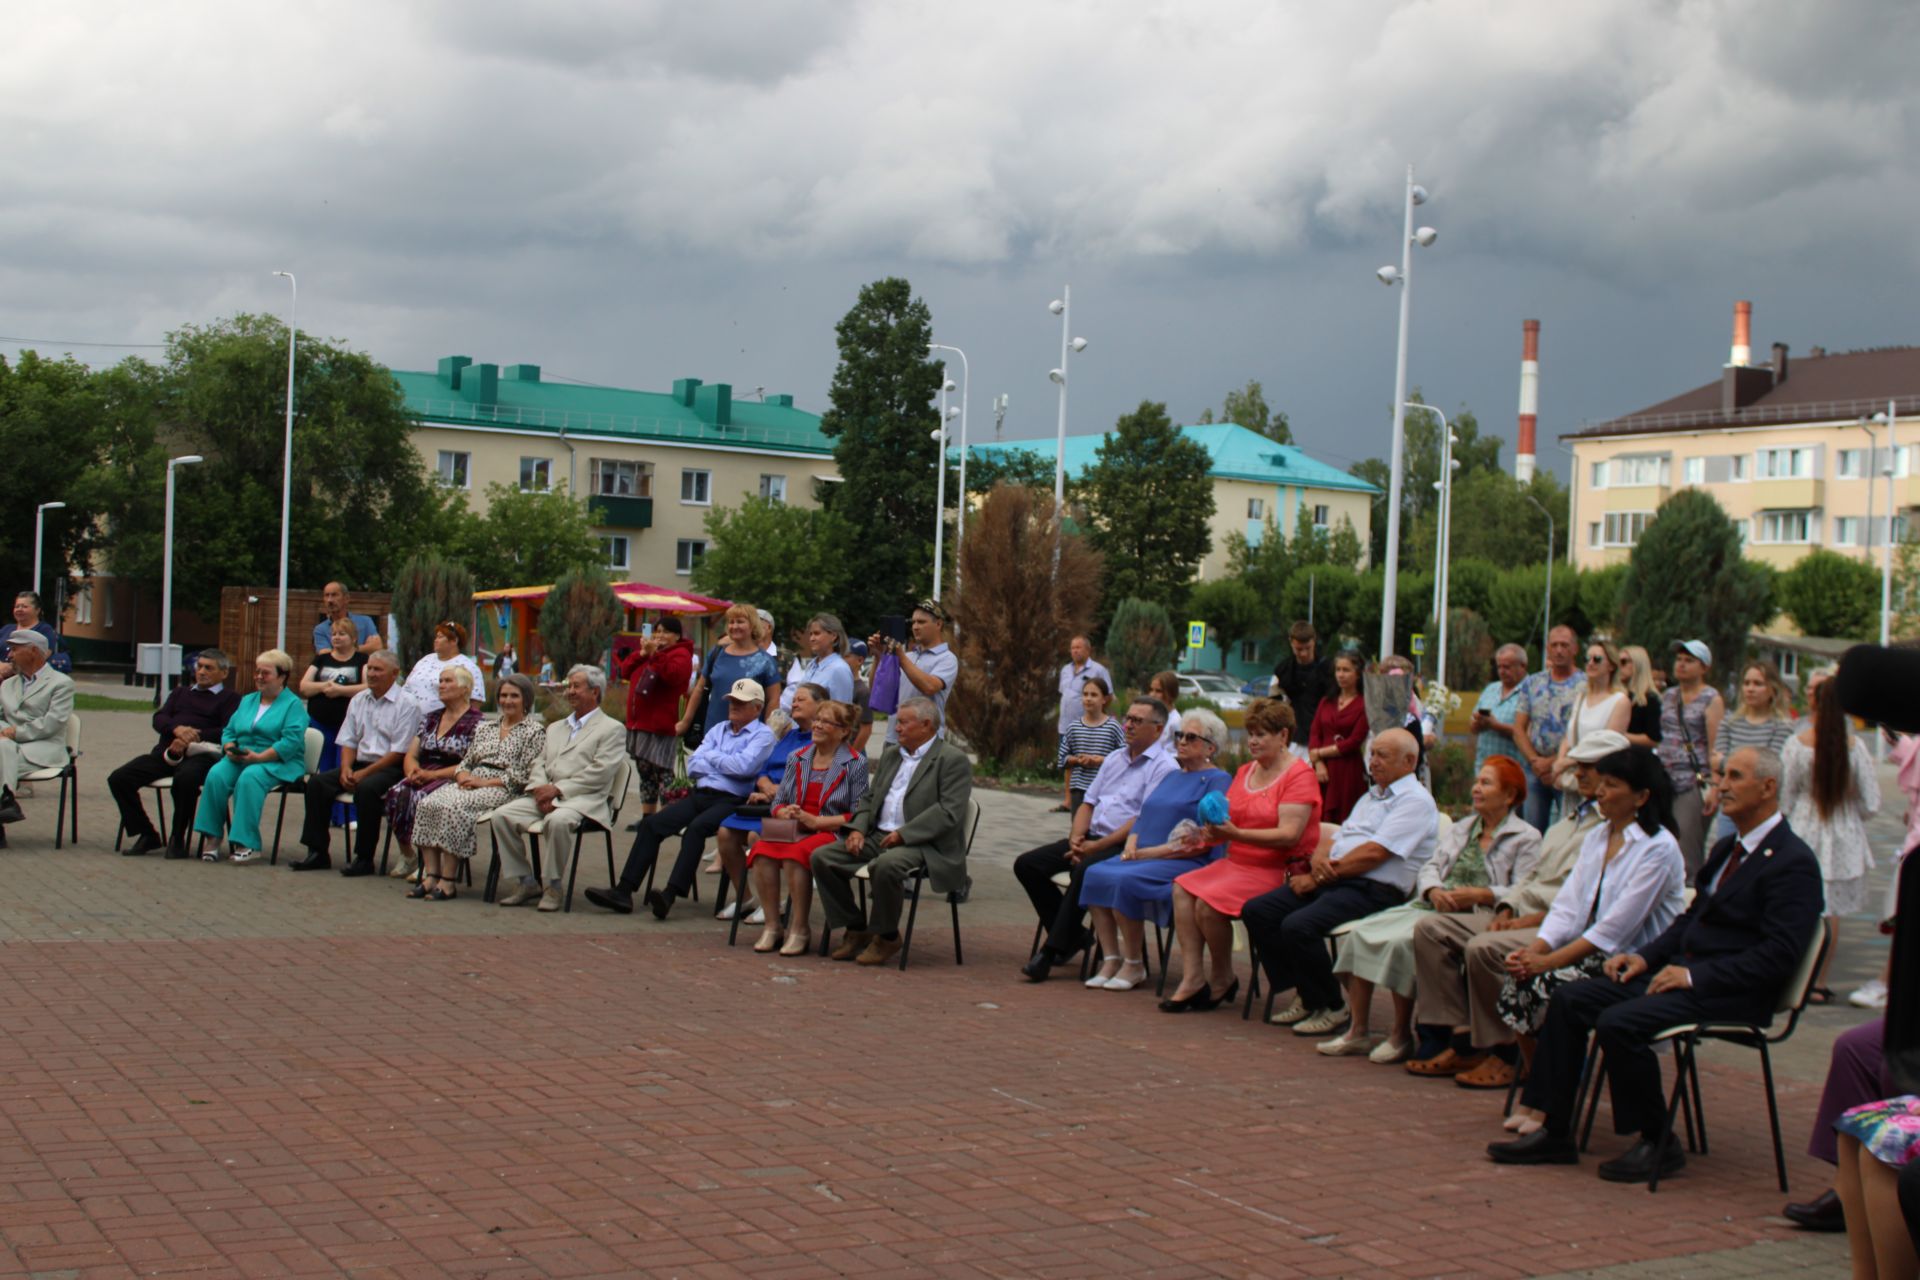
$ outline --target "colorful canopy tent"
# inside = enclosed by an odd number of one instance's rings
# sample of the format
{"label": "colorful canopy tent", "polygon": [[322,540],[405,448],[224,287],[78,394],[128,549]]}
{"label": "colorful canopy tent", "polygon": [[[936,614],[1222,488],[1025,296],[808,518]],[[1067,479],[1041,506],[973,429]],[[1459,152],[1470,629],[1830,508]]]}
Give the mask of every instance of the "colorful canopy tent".
{"label": "colorful canopy tent", "polygon": [[[552,587],[547,585],[477,591],[473,597],[478,623],[474,649],[489,666],[505,644],[513,644],[519,669],[531,674],[538,670],[541,654],[538,635],[538,612]],[[616,655],[624,648],[621,641],[637,635],[643,615],[671,614],[703,619],[723,612],[731,602],[694,593],[637,582],[613,584],[612,591],[628,612],[627,626],[615,642]]]}

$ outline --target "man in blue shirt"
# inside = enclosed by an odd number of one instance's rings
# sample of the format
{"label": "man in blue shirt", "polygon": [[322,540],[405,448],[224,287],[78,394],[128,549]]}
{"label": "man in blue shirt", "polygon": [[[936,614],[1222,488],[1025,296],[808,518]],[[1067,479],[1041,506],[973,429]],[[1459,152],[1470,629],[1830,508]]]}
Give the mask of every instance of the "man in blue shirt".
{"label": "man in blue shirt", "polygon": [[688,796],[662,808],[637,825],[638,832],[617,884],[606,889],[587,888],[584,896],[596,905],[623,914],[632,913],[633,897],[654,868],[662,842],[677,832],[682,834],[682,844],[664,890],[647,889],[645,901],[657,919],[666,919],[674,899],[690,895],[705,842],[747,797],[775,742],[772,732],[760,718],[767,698],[759,682],[742,678],[733,684],[726,697],[727,719],[712,726],[687,765],[693,789]]}
{"label": "man in blue shirt", "polygon": [[358,635],[357,647],[360,652],[370,654],[383,646],[373,618],[368,615],[349,612],[348,592],[340,582],[329,582],[323,590],[323,604],[326,615],[314,626],[312,653],[325,653],[332,647],[331,630],[333,622],[342,619],[350,619],[354,624]]}

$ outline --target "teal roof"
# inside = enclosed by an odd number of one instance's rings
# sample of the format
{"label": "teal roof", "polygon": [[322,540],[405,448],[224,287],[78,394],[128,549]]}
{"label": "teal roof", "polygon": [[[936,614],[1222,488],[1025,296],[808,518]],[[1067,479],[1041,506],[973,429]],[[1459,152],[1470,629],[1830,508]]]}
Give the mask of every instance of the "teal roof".
{"label": "teal roof", "polygon": [[405,398],[406,411],[420,423],[536,431],[639,441],[664,440],[720,447],[743,447],[831,455],[834,443],[820,432],[820,416],[792,407],[791,395],[766,395],[763,400],[735,400],[730,384],[704,384],[698,379],[678,379],[671,394],[543,380],[539,366],[476,364],[465,356],[442,358],[437,372],[391,371]]}
{"label": "teal roof", "polygon": [[[1204,446],[1212,459],[1211,476],[1281,486],[1290,485],[1368,493],[1380,492],[1374,485],[1319,460],[1294,445],[1280,444],[1246,427],[1230,423],[1180,426],[1180,434]],[[1065,466],[1069,473],[1080,477],[1094,465],[1098,448],[1107,440],[1109,432],[1067,436],[1065,443]],[[1041,439],[970,445],[969,452],[991,454],[1023,450],[1048,459],[1054,454],[1054,441]]]}

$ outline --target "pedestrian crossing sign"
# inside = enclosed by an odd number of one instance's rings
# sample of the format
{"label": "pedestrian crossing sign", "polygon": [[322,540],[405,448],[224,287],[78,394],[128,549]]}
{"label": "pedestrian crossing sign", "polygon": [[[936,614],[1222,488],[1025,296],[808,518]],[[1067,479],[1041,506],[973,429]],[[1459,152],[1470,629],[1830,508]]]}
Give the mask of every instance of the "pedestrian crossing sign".
{"label": "pedestrian crossing sign", "polygon": [[1187,647],[1192,650],[1197,650],[1203,648],[1206,642],[1206,625],[1204,621],[1189,621],[1188,626],[1188,636]]}

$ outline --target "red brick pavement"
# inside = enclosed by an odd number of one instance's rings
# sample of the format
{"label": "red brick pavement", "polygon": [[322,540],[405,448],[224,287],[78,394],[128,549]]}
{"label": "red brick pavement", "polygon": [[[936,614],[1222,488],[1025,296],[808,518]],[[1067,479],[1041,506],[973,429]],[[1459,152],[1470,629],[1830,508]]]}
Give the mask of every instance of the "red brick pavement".
{"label": "red brick pavement", "polygon": [[[969,965],[953,967],[943,920],[925,929],[907,974],[726,949],[722,934],[621,919],[599,934],[12,943],[1,946],[0,1275],[715,1276],[1136,1276],[1529,1275],[1734,1247],[1781,1237],[1756,1070],[1727,1051],[1703,1055],[1713,1150],[1657,1194],[1598,1182],[1592,1157],[1579,1169],[1512,1170],[1485,1161],[1500,1101],[1355,1060],[1322,1059],[1303,1040],[1223,1014],[1163,1017],[1147,993],[1088,992],[1068,980],[1031,988],[1013,974],[1030,935],[1024,926],[969,929]],[[1825,1170],[1798,1154],[1817,1090],[1782,1084],[1795,1191],[1825,1186]]]}

